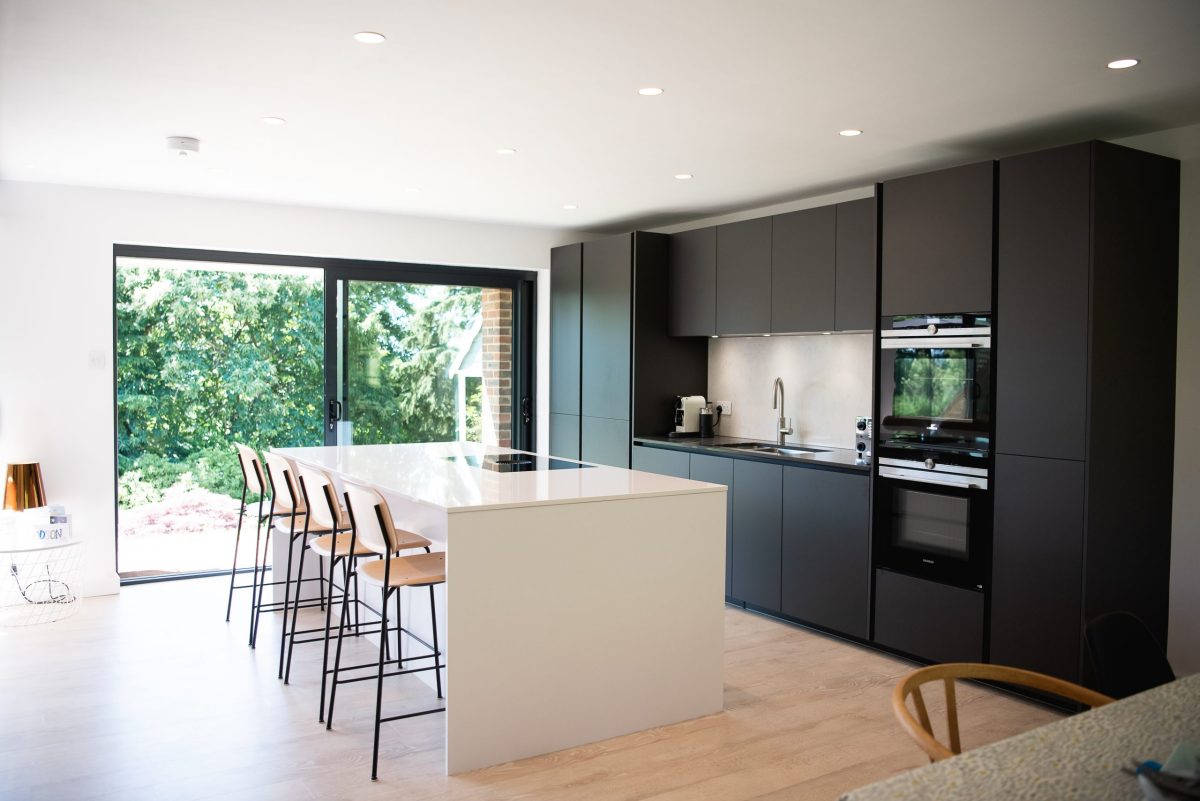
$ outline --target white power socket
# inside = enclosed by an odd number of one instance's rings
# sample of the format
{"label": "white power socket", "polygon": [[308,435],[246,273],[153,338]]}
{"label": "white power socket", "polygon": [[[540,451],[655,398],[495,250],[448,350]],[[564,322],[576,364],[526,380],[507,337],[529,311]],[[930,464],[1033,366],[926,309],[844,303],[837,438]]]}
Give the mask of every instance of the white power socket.
{"label": "white power socket", "polygon": [[715,400],[710,402],[715,413],[719,407],[722,417],[732,416],[732,405],[730,401],[720,400]]}

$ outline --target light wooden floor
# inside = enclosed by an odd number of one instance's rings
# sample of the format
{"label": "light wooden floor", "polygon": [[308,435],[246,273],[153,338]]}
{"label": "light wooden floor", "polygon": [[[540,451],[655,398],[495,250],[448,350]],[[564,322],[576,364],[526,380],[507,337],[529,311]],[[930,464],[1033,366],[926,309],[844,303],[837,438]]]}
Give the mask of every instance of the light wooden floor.
{"label": "light wooden floor", "polygon": [[[87,600],[78,616],[35,629],[0,629],[0,800],[123,799],[219,799],[223,801],[289,799],[538,799],[606,801],[833,799],[847,790],[924,763],[921,753],[901,732],[889,711],[890,690],[909,664],[819,634],[730,608],[726,617],[726,711],[721,714],[455,777],[443,776],[442,715],[386,723],[379,783],[368,780],[374,686],[369,681],[340,690],[337,726],[331,733],[315,722],[320,645],[298,646],[291,686],[275,679],[278,631],[274,620],[264,619],[257,652],[246,648],[246,590],[235,601],[235,621],[225,624],[223,580],[208,579],[127,587],[121,595]],[[965,745],[989,741],[1050,721],[1056,713],[977,687],[960,688]],[[430,693],[413,679],[390,679],[384,707],[425,702]],[[357,658],[368,662],[376,653],[363,642]]]}

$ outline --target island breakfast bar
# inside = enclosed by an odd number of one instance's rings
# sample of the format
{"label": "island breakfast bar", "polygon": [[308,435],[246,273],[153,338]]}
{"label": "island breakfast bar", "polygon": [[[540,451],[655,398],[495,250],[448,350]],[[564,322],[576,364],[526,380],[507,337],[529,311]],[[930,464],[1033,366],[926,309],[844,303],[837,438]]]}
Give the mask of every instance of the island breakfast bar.
{"label": "island breakfast bar", "polygon": [[[283,457],[330,472],[334,479],[372,486],[386,498],[398,525],[422,534],[447,552],[445,593],[439,597],[439,628],[446,660],[446,771],[453,774],[702,716],[722,710],[722,677],[726,490],[723,486],[610,467],[592,465],[472,443],[280,448]],[[428,627],[427,593],[412,593],[405,598],[404,624],[418,632]]]}

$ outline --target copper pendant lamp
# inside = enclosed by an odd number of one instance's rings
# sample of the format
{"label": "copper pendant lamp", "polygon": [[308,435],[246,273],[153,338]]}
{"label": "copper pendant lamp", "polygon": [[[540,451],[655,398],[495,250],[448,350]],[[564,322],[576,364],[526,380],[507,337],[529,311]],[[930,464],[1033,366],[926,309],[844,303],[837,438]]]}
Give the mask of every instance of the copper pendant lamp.
{"label": "copper pendant lamp", "polygon": [[4,492],[4,510],[21,511],[27,509],[46,506],[46,496],[39,463],[7,464]]}

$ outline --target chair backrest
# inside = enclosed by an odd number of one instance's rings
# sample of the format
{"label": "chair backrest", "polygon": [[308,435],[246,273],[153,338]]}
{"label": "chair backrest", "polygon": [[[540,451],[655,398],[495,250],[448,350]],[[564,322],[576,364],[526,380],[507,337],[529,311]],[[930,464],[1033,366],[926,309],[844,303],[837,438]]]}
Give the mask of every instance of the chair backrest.
{"label": "chair backrest", "polygon": [[375,553],[385,555],[395,552],[396,535],[389,508],[382,496],[373,489],[347,482],[345,488],[347,507],[357,541]]}
{"label": "chair backrest", "polygon": [[305,514],[305,506],[297,483],[296,468],[291,462],[277,453],[265,451],[263,455],[272,495],[271,513],[276,514],[292,513]]}
{"label": "chair backrest", "polygon": [[[900,724],[933,762],[961,753],[955,686],[955,680],[966,679],[1002,682],[1047,692],[1093,708],[1112,702],[1112,698],[1072,683],[1040,673],[1005,666],[974,663],[946,663],[918,669],[904,676],[894,689],[892,699],[893,711]],[[922,685],[936,681],[944,682],[949,746],[944,745],[936,739],[921,689]],[[907,700],[911,694],[917,714],[916,718],[908,711]]]}
{"label": "chair backrest", "polygon": [[310,523],[313,527],[332,530],[344,528],[331,477],[321,470],[303,465],[296,464],[302,499],[309,514]]}
{"label": "chair backrest", "polygon": [[263,495],[265,484],[265,480],[262,467],[257,454],[252,448],[243,444],[234,442],[234,446],[236,450],[243,475],[246,489],[249,493]]}
{"label": "chair backrest", "polygon": [[1174,680],[1175,674],[1160,645],[1144,622],[1130,611],[1118,611],[1101,615],[1087,624],[1085,635],[1087,647],[1095,671],[1097,688],[1102,692],[1115,698],[1124,698]]}

